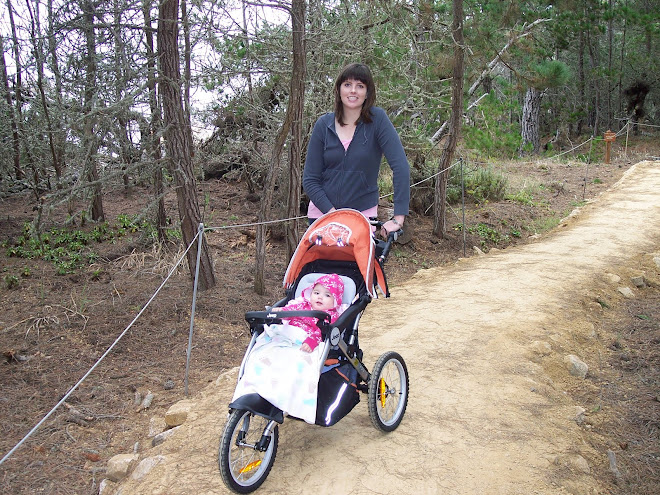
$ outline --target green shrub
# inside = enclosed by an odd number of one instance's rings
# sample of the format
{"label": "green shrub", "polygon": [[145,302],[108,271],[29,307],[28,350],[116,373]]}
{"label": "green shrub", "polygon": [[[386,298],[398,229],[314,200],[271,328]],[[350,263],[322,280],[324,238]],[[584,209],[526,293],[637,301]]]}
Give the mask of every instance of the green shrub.
{"label": "green shrub", "polygon": [[[491,167],[468,170],[464,169],[463,174],[463,178],[465,185],[465,195],[478,203],[482,203],[488,201],[496,201],[504,199],[508,183],[507,179],[501,173],[497,172]],[[450,170],[450,175],[447,187],[447,201],[451,204],[459,202],[461,198],[461,172],[459,167],[455,167]]]}
{"label": "green shrub", "polygon": [[516,114],[520,112],[520,106],[515,97],[508,98],[505,96],[514,94],[515,90],[508,81],[499,77],[497,83],[503,90],[505,97],[500,99],[492,93],[480,101],[478,107],[470,113],[472,124],[464,126],[463,133],[466,148],[477,150],[485,157],[498,156],[506,158],[512,158],[517,156],[521,141],[520,125],[516,122],[512,122],[510,117],[512,113]]}
{"label": "green shrub", "polygon": [[[488,243],[497,244],[504,241],[505,242],[509,240],[509,236],[505,234],[503,235],[490,225],[483,223],[479,223],[467,227],[467,232],[477,235],[481,240],[481,245],[485,247]],[[462,232],[463,228],[463,224],[459,223],[454,226],[454,230]],[[518,231],[516,236],[517,238],[520,234]]]}
{"label": "green shrub", "polygon": [[3,277],[3,280],[6,288],[9,289],[14,289],[18,287],[19,285],[19,279],[17,276],[8,274]]}
{"label": "green shrub", "polygon": [[90,232],[66,229],[52,229],[41,234],[34,234],[30,222],[24,225],[23,233],[13,244],[8,241],[2,242],[8,256],[29,259],[40,258],[55,265],[57,274],[68,274],[85,265],[89,265],[98,259],[98,254],[94,252],[90,246],[92,241],[99,243],[107,241],[113,242],[116,238],[121,237],[129,233],[140,233],[143,240],[153,242],[156,238],[156,231],[148,222],[138,221],[136,217],[132,217],[125,215],[119,215],[115,226],[111,227],[106,223],[99,224]]}

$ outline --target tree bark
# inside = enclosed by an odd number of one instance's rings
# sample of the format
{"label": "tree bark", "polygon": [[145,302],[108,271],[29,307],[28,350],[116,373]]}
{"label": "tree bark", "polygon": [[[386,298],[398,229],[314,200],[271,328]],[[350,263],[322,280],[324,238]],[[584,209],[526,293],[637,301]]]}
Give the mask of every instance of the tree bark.
{"label": "tree bark", "polygon": [[7,6],[12,36],[14,56],[14,62],[16,70],[16,75],[14,91],[15,97],[15,103],[14,122],[16,126],[16,131],[14,144],[14,171],[16,179],[20,180],[25,178],[25,174],[20,163],[20,143],[23,135],[22,128],[22,67],[20,59],[19,43],[17,37],[11,0],[7,0]]}
{"label": "tree bark", "polygon": [[191,53],[192,49],[190,37],[190,22],[188,9],[186,0],[181,0],[181,17],[182,21],[184,44],[184,57],[183,98],[184,110],[187,120],[190,121],[191,114],[190,107],[191,66]]}
{"label": "tree bark", "polygon": [[[114,23],[112,27],[114,41],[115,99],[118,102],[122,101],[126,87],[128,67],[124,44],[122,40],[122,35],[120,27],[122,21],[121,17],[122,11],[121,2],[118,0],[114,0]],[[116,139],[116,143],[119,147],[119,157],[122,170],[124,170],[123,179],[124,189],[126,193],[130,188],[129,176],[127,171],[130,165],[139,160],[139,153],[134,148],[129,136],[127,110],[120,105],[117,110],[116,116],[117,124],[115,133]]]}
{"label": "tree bark", "polygon": [[290,128],[292,114],[287,109],[287,114],[274,143],[271,158],[270,166],[267,173],[264,184],[264,189],[258,216],[258,224],[256,228],[255,247],[255,265],[254,288],[255,292],[260,295],[265,294],[265,283],[264,272],[266,253],[266,247],[267,227],[265,223],[269,218],[268,214],[271,208],[276,176],[280,166],[281,153]]}
{"label": "tree bark", "polygon": [[[196,191],[196,181],[194,175],[192,159],[192,144],[189,120],[186,120],[181,93],[181,81],[179,63],[178,38],[178,24],[177,17],[179,6],[178,0],[164,0],[160,5],[160,12],[158,28],[158,52],[160,67],[160,78],[159,85],[164,110],[165,140],[170,172],[173,174],[177,188],[177,198],[183,241],[187,247],[191,244],[197,234],[201,218]],[[207,242],[204,237],[200,255],[199,290],[207,290],[216,284]],[[197,262],[197,240],[187,254],[191,277],[195,276]]]}
{"label": "tree bark", "polygon": [[[305,26],[306,4],[305,0],[293,0],[292,8],[293,65],[290,92],[290,102],[293,115],[291,126],[291,141],[289,149],[289,160],[290,166],[287,205],[287,218],[294,218],[300,215],[301,184],[302,166],[301,162],[302,154],[302,135],[306,65],[305,34]],[[285,225],[285,233],[287,252],[287,259],[293,255],[300,239],[300,234],[297,220],[290,220]]]}
{"label": "tree bark", "polygon": [[543,93],[539,90],[533,87],[529,87],[526,93],[523,108],[521,126],[521,132],[522,140],[518,155],[524,156],[528,151],[529,145],[531,145],[531,152],[535,155],[539,153],[540,147],[539,127],[540,105]]}
{"label": "tree bark", "polygon": [[581,111],[580,112],[576,127],[576,133],[578,136],[582,134],[582,130],[585,120],[585,116],[588,111],[585,98],[585,89],[586,85],[585,81],[584,62],[584,51],[585,49],[584,32],[580,29],[578,40],[578,105]]}
{"label": "tree bark", "polygon": [[[613,119],[613,110],[612,97],[613,89],[612,85],[613,63],[613,40],[614,36],[613,17],[614,16],[610,15],[607,24],[607,48],[608,60],[606,109],[606,128],[611,130]],[[609,12],[611,12],[613,7],[613,1],[609,0],[608,5]]]}
{"label": "tree bark", "polygon": [[83,122],[83,148],[85,155],[85,174],[92,189],[91,216],[94,221],[105,221],[102,199],[102,189],[100,184],[97,166],[98,139],[96,137],[94,128],[96,119],[93,114],[94,100],[97,92],[96,79],[96,45],[94,21],[96,16],[95,6],[91,0],[83,0],[82,4],[83,14],[82,28],[86,38],[86,75],[83,108],[84,113]]}
{"label": "tree bark", "polygon": [[[47,0],[47,6],[48,30],[47,34],[48,44],[48,50],[50,61],[48,66],[54,77],[55,84],[54,89],[56,103],[59,114],[63,106],[62,103],[62,78],[59,66],[57,51],[57,44],[55,36],[55,21],[53,9],[53,0]],[[56,175],[58,166],[63,174],[66,168],[65,153],[66,133],[63,128],[61,116],[54,116],[55,123],[53,140],[54,139],[56,171]],[[58,183],[57,188],[63,187],[61,183]]]}
{"label": "tree bark", "polygon": [[[592,136],[596,136],[599,132],[600,118],[600,107],[601,103],[600,86],[598,78],[593,77],[591,81],[592,92],[590,96],[591,104],[588,115],[588,122],[592,129]],[[590,67],[591,74],[594,74],[597,70],[599,66],[599,52],[598,41],[587,31],[588,35],[587,40],[587,45],[589,53]]]}
{"label": "tree bark", "polygon": [[[262,296],[265,292],[264,270],[266,254],[266,243],[267,227],[264,223],[270,219],[268,215],[271,209],[273,194],[277,175],[280,168],[281,155],[287,136],[292,128],[292,124],[296,116],[293,94],[294,88],[297,83],[294,79],[294,71],[292,68],[292,75],[290,85],[291,92],[288,103],[285,119],[278,133],[273,147],[270,164],[265,180],[265,185],[258,217],[258,225],[256,231],[256,242],[254,291]],[[304,21],[305,0],[293,0],[291,12],[292,16],[292,23]],[[298,19],[294,20],[293,12],[297,12]],[[303,31],[298,28],[298,32],[302,35]],[[302,18],[300,14],[302,8]]]}
{"label": "tree bark", "polygon": [[55,171],[57,183],[59,184],[62,176],[63,168],[60,162],[60,155],[57,151],[55,143],[57,132],[53,126],[48,103],[44,88],[44,63],[45,55],[39,21],[39,17],[34,15],[28,1],[27,8],[31,23],[31,39],[33,50],[33,55],[35,62],[37,73],[37,85],[39,92],[44,118],[46,122],[47,137],[51,154],[52,164]]}
{"label": "tree bark", "polygon": [[20,144],[18,130],[13,105],[10,86],[6,68],[6,64],[4,54],[4,47],[3,38],[0,34],[0,69],[3,82],[4,98],[7,103],[7,112],[9,117],[11,128],[13,157],[14,175],[17,180],[22,180],[24,176],[20,163]]}
{"label": "tree bark", "polygon": [[440,163],[440,173],[436,179],[435,187],[434,218],[433,234],[443,238],[446,234],[446,191],[450,168],[460,132],[463,114],[464,62],[464,46],[463,25],[464,17],[463,0],[453,0],[453,12],[452,33],[454,41],[454,53],[452,87],[452,111],[450,121],[449,134],[444,147]]}
{"label": "tree bark", "polygon": [[161,124],[161,110],[158,100],[156,84],[156,58],[154,48],[153,31],[151,15],[151,0],[143,0],[143,13],[145,25],[145,32],[147,63],[147,84],[149,95],[149,104],[151,117],[148,127],[147,149],[154,162],[154,194],[157,205],[155,223],[159,241],[166,241],[166,218],[164,200],[163,172],[161,162],[161,146],[160,142]]}

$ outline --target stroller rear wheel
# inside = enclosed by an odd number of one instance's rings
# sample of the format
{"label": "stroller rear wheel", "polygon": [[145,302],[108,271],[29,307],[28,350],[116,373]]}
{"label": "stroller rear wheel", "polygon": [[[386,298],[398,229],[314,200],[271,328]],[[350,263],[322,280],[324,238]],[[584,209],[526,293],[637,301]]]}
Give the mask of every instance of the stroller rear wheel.
{"label": "stroller rear wheel", "polygon": [[403,359],[398,353],[390,351],[381,355],[374,366],[369,382],[369,414],[373,424],[380,430],[388,432],[396,429],[402,420],[407,405],[409,389],[409,383],[407,367]]}
{"label": "stroller rear wheel", "polygon": [[272,429],[267,429],[271,421],[248,411],[238,409],[231,412],[221,439],[219,451],[219,467],[223,480],[228,487],[235,492],[244,494],[254,491],[264,482],[272,467],[275,459],[278,445],[278,428],[276,424]]}

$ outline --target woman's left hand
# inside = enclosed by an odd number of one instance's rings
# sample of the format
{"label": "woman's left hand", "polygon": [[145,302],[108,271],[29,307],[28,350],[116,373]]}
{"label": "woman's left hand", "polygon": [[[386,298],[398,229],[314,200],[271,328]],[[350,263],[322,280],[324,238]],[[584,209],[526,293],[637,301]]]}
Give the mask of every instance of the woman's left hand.
{"label": "woman's left hand", "polygon": [[398,230],[402,229],[405,216],[396,216],[384,223],[381,229],[381,236],[386,240],[389,233],[398,231]]}

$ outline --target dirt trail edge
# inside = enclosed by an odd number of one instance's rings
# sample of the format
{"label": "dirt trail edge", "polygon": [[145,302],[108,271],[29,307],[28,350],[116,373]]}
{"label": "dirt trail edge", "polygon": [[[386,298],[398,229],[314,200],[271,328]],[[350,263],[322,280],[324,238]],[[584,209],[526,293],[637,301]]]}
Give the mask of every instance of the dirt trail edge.
{"label": "dirt trail edge", "polygon": [[[366,366],[371,366],[382,352],[395,349],[405,358],[410,374],[410,400],[404,420],[398,430],[385,435],[371,426],[365,398],[345,419],[328,429],[288,420],[280,428],[279,451],[271,474],[258,493],[267,494],[507,494],[604,494],[604,483],[594,475],[594,464],[607,464],[607,452],[594,452],[576,421],[577,404],[564,392],[582,379],[570,376],[563,359],[573,353],[595,370],[599,365],[597,354],[587,352],[579,344],[595,337],[588,315],[595,310],[588,291],[634,257],[660,250],[660,161],[637,163],[608,191],[564,220],[557,229],[534,243],[463,260],[452,266],[423,270],[402,286],[392,287],[392,298],[373,301],[360,324]],[[134,474],[117,487],[122,495],[228,494],[217,469],[217,448],[236,378],[236,370],[231,370],[192,399],[194,406],[188,420],[163,443],[151,449],[149,439],[143,439],[140,460],[148,458],[158,464],[138,480]]]}

